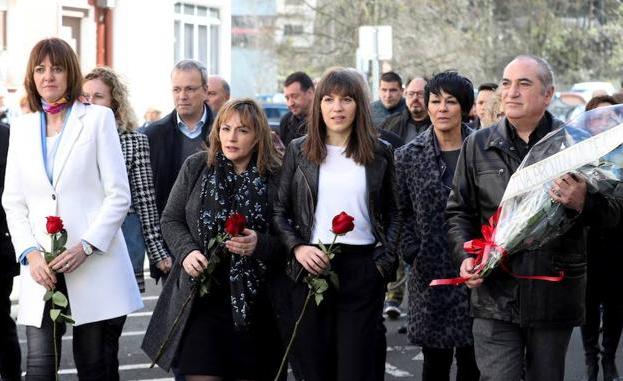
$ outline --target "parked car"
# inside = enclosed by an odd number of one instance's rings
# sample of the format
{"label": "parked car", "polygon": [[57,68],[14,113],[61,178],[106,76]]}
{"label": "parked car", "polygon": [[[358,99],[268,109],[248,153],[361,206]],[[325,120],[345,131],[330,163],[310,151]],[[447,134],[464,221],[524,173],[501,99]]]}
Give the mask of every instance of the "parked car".
{"label": "parked car", "polygon": [[593,97],[595,92],[602,92],[608,95],[614,94],[616,90],[612,83],[608,82],[583,82],[574,84],[571,88],[570,92],[581,94],[584,99],[587,102]]}
{"label": "parked car", "polygon": [[279,132],[279,126],[281,118],[286,114],[289,110],[286,104],[280,103],[263,103],[262,106],[267,117],[270,126],[273,131]]}
{"label": "parked car", "polygon": [[585,107],[586,102],[584,98],[580,93],[572,92],[556,92],[554,95],[548,109],[556,117],[566,122],[573,119],[583,112]]}

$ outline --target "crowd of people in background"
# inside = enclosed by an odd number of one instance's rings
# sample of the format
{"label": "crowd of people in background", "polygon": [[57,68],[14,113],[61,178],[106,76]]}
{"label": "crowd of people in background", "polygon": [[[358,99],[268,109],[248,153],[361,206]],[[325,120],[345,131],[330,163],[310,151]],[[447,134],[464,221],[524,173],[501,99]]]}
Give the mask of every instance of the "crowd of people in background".
{"label": "crowd of people in background", "polygon": [[[554,71],[544,59],[531,55],[518,55],[504,68],[500,81],[477,85],[455,70],[403,79],[392,71],[380,75],[379,100],[371,101],[365,76],[351,68],[330,68],[315,82],[305,72],[295,71],[284,80],[283,91],[289,111],[272,131],[260,104],[251,99],[233,97],[226,79],[208,75],[203,63],[184,59],[171,68],[170,87],[174,108],[167,116],[150,107],[140,127],[129,101],[127,86],[113,69],[98,66],[83,76],[75,52],[61,38],[42,39],[31,51],[25,78],[24,116],[17,118],[0,108],[0,182],[3,186],[0,225],[0,379],[21,380],[21,354],[8,298],[21,267],[18,324],[26,325],[26,380],[54,380],[66,324],[49,318],[61,297],[46,297],[53,290],[65,294],[65,317],[73,319],[73,354],[80,380],[119,380],[117,354],[126,315],[143,307],[139,294],[145,290],[144,260],[147,255],[151,276],[163,286],[142,345],[146,355],[180,381],[285,380],[288,373],[277,371],[286,359],[295,379],[309,381],[383,381],[386,353],[384,318],[399,319],[406,304],[407,324],[399,330],[423,352],[422,381],[448,381],[455,357],[457,380],[564,381],[565,357],[573,328],[580,325],[585,352],[587,381],[596,381],[600,367],[605,381],[618,380],[615,357],[623,326],[623,301],[607,281],[616,278],[620,259],[611,253],[622,246],[617,237],[623,226],[623,199],[589,192],[583,179],[567,174],[555,181],[548,195],[578,219],[572,230],[541,248],[515,255],[506,262],[510,272],[497,270],[485,280],[473,273],[474,258],[464,252],[463,243],[480,236],[480,229],[496,211],[508,181],[533,145],[563,123],[547,110],[555,91]],[[67,239],[60,254],[52,258],[45,254],[53,250],[46,217],[60,216]],[[339,288],[326,281],[321,302],[309,301],[310,280],[330,276],[339,279]],[[558,283],[519,279],[511,274],[550,273],[563,269],[568,276]],[[340,211],[354,217],[352,231],[338,236],[331,228]],[[585,106],[587,110],[621,103],[617,96],[598,95]],[[432,279],[459,277],[467,280],[464,286],[429,288]],[[227,226],[234,215],[244,215],[244,227],[234,235]],[[338,249],[333,260],[325,252],[329,243]]]}

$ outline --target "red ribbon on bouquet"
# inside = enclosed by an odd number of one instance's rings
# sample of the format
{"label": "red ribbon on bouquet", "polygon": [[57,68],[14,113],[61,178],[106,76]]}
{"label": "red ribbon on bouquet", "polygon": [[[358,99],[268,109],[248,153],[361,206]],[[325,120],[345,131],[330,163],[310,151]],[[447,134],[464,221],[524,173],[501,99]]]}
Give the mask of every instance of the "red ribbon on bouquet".
{"label": "red ribbon on bouquet", "polygon": [[[560,271],[558,276],[551,276],[537,275],[533,276],[514,274],[508,267],[505,262],[508,257],[507,251],[502,247],[495,243],[494,238],[497,225],[501,212],[501,208],[498,208],[496,212],[489,218],[489,224],[482,225],[481,229],[482,237],[464,243],[463,247],[465,252],[469,254],[475,255],[474,264],[474,273],[477,274],[481,272],[483,267],[487,262],[489,257],[490,251],[494,249],[500,252],[502,256],[500,263],[501,268],[510,275],[518,279],[523,279],[540,280],[554,282],[560,282],[564,277],[564,272]],[[465,283],[470,277],[455,277],[457,278],[436,279],[432,280],[429,286],[452,285],[460,285]]]}

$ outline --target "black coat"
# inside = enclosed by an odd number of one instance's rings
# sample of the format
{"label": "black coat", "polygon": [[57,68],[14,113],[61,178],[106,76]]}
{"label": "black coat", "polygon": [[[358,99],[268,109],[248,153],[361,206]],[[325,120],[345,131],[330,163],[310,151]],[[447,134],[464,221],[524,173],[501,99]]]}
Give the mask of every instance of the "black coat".
{"label": "black coat", "polygon": [[[296,246],[309,244],[313,228],[318,189],[319,166],[308,160],[302,150],[306,137],[302,137],[292,141],[287,149],[281,175],[281,180],[274,208],[274,224],[290,255],[287,273],[294,279],[298,279],[303,268],[293,256],[293,250]],[[387,143],[377,140],[375,146],[374,161],[365,166],[367,187],[369,196],[368,210],[373,227],[373,231],[379,245],[375,248],[373,258],[386,281],[394,281],[398,260],[395,248],[400,222],[397,206],[397,196],[395,190],[395,180],[393,156],[391,149]]]}
{"label": "black coat", "polygon": [[[190,156],[183,166],[171,194],[171,198],[163,214],[162,229],[165,239],[176,259],[158,300],[144,338],[142,348],[153,361],[158,354],[161,346],[174,325],[177,317],[187,300],[188,304],[180,315],[177,327],[157,364],[168,372],[174,360],[196,297],[192,295],[193,284],[190,277],[183,268],[182,263],[185,257],[193,250],[202,251],[202,241],[199,236],[197,224],[201,207],[200,193],[201,189],[200,176],[206,168],[207,154],[202,152]],[[269,267],[268,282],[269,293],[273,291],[274,280],[283,272],[282,254],[283,248],[277,237],[273,234],[257,232],[258,241],[253,256],[265,261]],[[278,187],[278,174],[269,175],[268,186],[269,200],[273,199]],[[270,345],[280,345],[277,338]],[[278,302],[269,294],[272,304]]]}
{"label": "black coat", "polygon": [[[514,273],[526,275],[549,275],[564,271],[566,275],[562,282],[551,282],[532,280],[519,280],[498,268],[486,278],[481,286],[471,292],[472,313],[474,317],[495,319],[513,322],[526,327],[568,327],[582,325],[584,318],[584,307],[586,280],[586,227],[591,224],[603,226],[617,224],[621,215],[621,201],[598,194],[587,194],[583,211],[574,227],[565,234],[538,249],[517,253],[509,258],[508,265]],[[453,186],[446,210],[450,248],[458,266],[467,256],[463,249],[463,243],[481,236],[480,229],[497,210],[509,179],[516,170],[522,159],[512,145],[508,135],[507,122],[506,117],[494,126],[476,131],[464,143],[455,173]],[[563,123],[547,113],[541,123],[547,123],[549,131],[560,127]]]}
{"label": "black coat", "polygon": [[279,135],[285,147],[287,147],[290,142],[295,139],[305,135],[307,132],[307,123],[305,118],[296,116],[290,111],[281,118],[279,128]]}
{"label": "black coat", "polygon": [[[166,205],[171,190],[186,157],[181,157],[181,153],[184,136],[178,127],[177,113],[174,109],[170,114],[155,122],[146,127],[143,132],[148,137],[150,149],[150,158],[156,195],[156,203],[159,215],[161,215]],[[205,107],[207,114],[206,122],[202,131],[202,137],[205,142],[211,128],[212,120],[212,114],[209,107]]]}
{"label": "black coat", "polygon": [[[0,207],[0,277],[8,276],[12,277],[19,274],[19,266],[16,261],[16,257],[7,225],[4,209]],[[6,164],[9,142],[9,127],[5,124],[0,124],[0,196],[1,198],[4,186]]]}
{"label": "black coat", "polygon": [[[410,341],[416,345],[435,348],[449,348],[473,345],[469,312],[469,294],[466,286],[450,287],[429,287],[429,283],[434,279],[458,277],[458,271],[454,265],[449,251],[444,213],[450,189],[442,180],[442,176],[447,167],[441,158],[441,152],[437,147],[434,131],[431,127],[395,153],[399,200],[399,207],[403,220],[400,248],[406,263],[411,264],[411,272],[408,277],[409,297],[409,318],[408,331]],[[471,132],[465,125],[463,131],[463,139]]]}
{"label": "black coat", "polygon": [[429,119],[427,118],[416,126],[410,124],[411,116],[409,109],[405,108],[402,112],[394,114],[388,117],[379,127],[382,130],[393,132],[402,138],[407,143],[408,143],[407,139],[409,135],[409,129],[416,128],[417,136],[425,131],[426,131],[431,124]]}

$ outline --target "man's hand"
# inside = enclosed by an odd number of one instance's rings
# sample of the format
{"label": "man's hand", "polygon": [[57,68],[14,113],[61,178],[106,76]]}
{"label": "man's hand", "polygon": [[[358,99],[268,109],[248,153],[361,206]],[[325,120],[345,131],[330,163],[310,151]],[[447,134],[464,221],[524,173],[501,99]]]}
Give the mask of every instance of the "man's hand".
{"label": "man's hand", "polygon": [[467,279],[465,283],[468,288],[477,288],[483,283],[483,279],[478,275],[473,273],[474,269],[474,258],[470,257],[464,259],[461,265],[460,270],[460,276]]}
{"label": "man's hand", "polygon": [[49,263],[50,268],[55,271],[61,273],[70,273],[76,269],[86,260],[87,256],[84,252],[83,248],[82,243],[79,243],[74,246],[66,250],[55,258]]}
{"label": "man's hand", "polygon": [[326,255],[326,254],[314,246],[306,245],[300,245],[294,248],[294,253],[297,260],[308,272],[314,275],[320,275],[330,268],[330,259]]}
{"label": "man's hand", "polygon": [[182,263],[184,269],[191,277],[196,278],[204,271],[208,264],[208,260],[199,250],[194,250],[188,254]]}
{"label": "man's hand", "polygon": [[549,191],[549,195],[554,201],[558,202],[566,207],[574,210],[580,213],[583,209],[586,197],[587,187],[586,182],[581,178],[572,174],[568,173],[553,181],[554,183]]}

